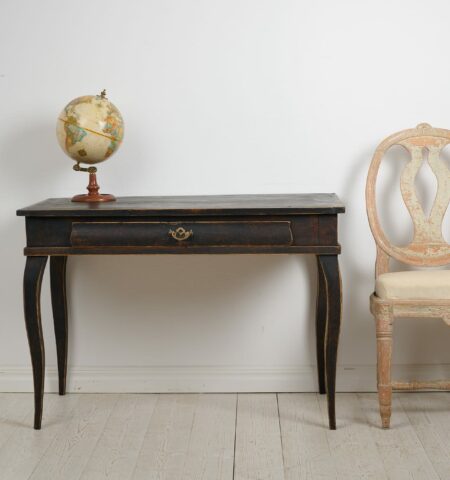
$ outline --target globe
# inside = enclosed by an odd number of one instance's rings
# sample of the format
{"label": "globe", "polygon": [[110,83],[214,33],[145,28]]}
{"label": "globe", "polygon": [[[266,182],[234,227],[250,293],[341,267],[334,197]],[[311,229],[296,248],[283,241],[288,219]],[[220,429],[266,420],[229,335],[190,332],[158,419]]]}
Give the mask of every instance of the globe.
{"label": "globe", "polygon": [[[77,163],[72,167],[76,171],[89,172],[88,194],[75,195],[71,200],[75,202],[107,202],[116,200],[113,194],[100,194],[96,175],[97,169],[94,165],[104,161],[117,151],[123,139],[124,129],[123,119],[118,109],[107,99],[105,89],[99,95],[78,97],[67,104],[59,116],[57,122],[56,131],[59,144],[65,153]],[[81,167],[80,163],[88,164],[88,167]]]}
{"label": "globe", "polygon": [[106,92],[104,91],[99,95],[91,95],[78,97],[66,105],[58,117],[56,131],[59,144],[66,154],[78,163],[93,165],[104,161],[117,151],[122,141],[124,133],[124,126],[122,117],[119,111],[106,97]]}

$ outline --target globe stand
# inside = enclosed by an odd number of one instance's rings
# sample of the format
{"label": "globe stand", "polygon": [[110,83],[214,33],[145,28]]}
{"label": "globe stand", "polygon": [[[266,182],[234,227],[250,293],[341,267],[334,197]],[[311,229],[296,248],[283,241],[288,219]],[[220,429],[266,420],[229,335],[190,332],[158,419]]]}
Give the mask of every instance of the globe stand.
{"label": "globe stand", "polygon": [[115,201],[116,199],[113,195],[109,194],[99,194],[99,186],[97,182],[96,174],[97,170],[95,167],[82,168],[78,163],[72,168],[76,171],[84,171],[89,173],[89,183],[87,187],[88,194],[82,194],[76,195],[70,199],[74,202],[104,202]]}

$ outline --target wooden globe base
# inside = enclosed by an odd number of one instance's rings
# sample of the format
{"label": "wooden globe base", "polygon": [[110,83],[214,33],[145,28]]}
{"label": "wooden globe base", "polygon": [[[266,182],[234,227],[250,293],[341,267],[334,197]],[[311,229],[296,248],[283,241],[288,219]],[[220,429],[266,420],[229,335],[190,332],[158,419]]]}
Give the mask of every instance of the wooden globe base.
{"label": "wooden globe base", "polygon": [[85,194],[80,194],[73,196],[71,200],[73,202],[106,202],[115,201],[116,199],[115,195],[109,194],[99,194],[95,195]]}
{"label": "wooden globe base", "polygon": [[89,183],[87,187],[88,194],[82,194],[76,195],[70,199],[74,202],[106,202],[115,201],[116,199],[114,195],[108,194],[99,194],[99,188],[100,188],[97,182],[96,173],[89,172]]}

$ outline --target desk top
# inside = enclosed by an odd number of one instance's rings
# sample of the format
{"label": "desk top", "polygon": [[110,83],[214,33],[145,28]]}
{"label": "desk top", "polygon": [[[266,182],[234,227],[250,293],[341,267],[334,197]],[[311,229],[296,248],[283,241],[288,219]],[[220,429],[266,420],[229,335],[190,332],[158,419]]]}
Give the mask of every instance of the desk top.
{"label": "desk top", "polygon": [[122,216],[128,217],[171,215],[273,215],[300,214],[336,214],[345,212],[345,207],[335,193],[320,193],[318,194],[269,194],[247,195],[195,196],[185,196],[119,197],[115,202],[99,203],[79,203],[73,202],[68,198],[60,198],[48,199],[17,211],[17,215],[21,216],[58,217],[99,217]]}

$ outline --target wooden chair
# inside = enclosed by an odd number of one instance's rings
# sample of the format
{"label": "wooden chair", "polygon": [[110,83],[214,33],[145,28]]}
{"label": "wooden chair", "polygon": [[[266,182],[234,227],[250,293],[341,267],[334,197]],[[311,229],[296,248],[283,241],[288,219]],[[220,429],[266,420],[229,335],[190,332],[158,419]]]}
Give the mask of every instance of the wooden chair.
{"label": "wooden chair", "polygon": [[[410,129],[399,132],[385,139],[376,150],[369,169],[366,188],[366,205],[368,218],[377,249],[375,274],[376,278],[375,291],[370,298],[370,308],[376,323],[377,351],[377,383],[381,418],[383,428],[389,428],[390,422],[392,389],[407,390],[424,389],[450,389],[450,381],[420,382],[396,382],[391,380],[391,364],[393,320],[397,317],[441,318],[450,326],[450,270],[421,270],[397,272],[389,272],[389,262],[391,257],[405,264],[423,267],[435,267],[450,264],[450,246],[442,236],[442,224],[450,199],[450,170],[440,155],[443,148],[450,143],[450,130],[433,128],[427,124],[420,124],[414,129]],[[400,145],[410,153],[410,160],[403,170],[400,181],[401,193],[414,225],[414,234],[412,242],[405,246],[395,246],[388,239],[381,228],[377,213],[375,194],[377,177],[380,165],[386,151],[394,145]],[[424,149],[428,150],[428,163],[438,182],[437,191],[430,215],[425,214],[417,197],[414,181],[424,159]]]}

